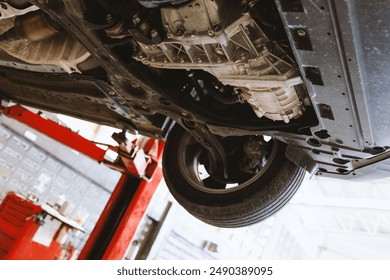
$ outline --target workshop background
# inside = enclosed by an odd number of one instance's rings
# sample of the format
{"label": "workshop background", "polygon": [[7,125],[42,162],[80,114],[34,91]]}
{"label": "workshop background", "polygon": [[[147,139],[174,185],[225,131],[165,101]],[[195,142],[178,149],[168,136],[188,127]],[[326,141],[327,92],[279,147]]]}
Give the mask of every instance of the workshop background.
{"label": "workshop background", "polygon": [[[126,259],[157,259],[162,260],[203,259],[390,259],[390,179],[371,182],[356,183],[349,181],[313,177],[307,178],[291,202],[280,212],[263,222],[253,226],[237,229],[220,229],[205,224],[194,218],[179,206],[170,195],[164,183],[160,184],[127,252]],[[64,196],[71,207],[71,219],[81,214],[89,216],[84,224],[85,233],[69,233],[65,246],[72,246],[77,252],[71,257],[76,258],[78,252],[82,249],[120,177],[118,172],[101,165],[18,122],[3,116],[0,119],[0,202],[10,190],[26,196],[33,194],[39,198],[39,203],[49,202],[54,203],[59,196]],[[61,116],[47,114],[51,119],[67,125],[89,139],[114,145],[110,135],[117,130]]]}

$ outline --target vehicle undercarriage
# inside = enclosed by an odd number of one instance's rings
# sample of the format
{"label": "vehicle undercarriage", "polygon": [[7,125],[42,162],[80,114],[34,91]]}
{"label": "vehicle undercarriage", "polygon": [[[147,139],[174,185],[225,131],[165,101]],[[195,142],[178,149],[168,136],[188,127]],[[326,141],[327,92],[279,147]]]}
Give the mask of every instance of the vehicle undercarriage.
{"label": "vehicle undercarriage", "polygon": [[390,82],[385,79],[389,51],[386,36],[390,24],[383,21],[390,8],[386,1],[379,1],[375,8],[363,1],[340,2],[329,0],[276,0],[251,1],[197,0],[82,1],[72,0],[10,0],[0,2],[0,94],[3,99],[116,127],[132,133],[167,140],[163,163],[165,180],[173,195],[190,213],[209,224],[225,227],[245,226],[265,219],[285,205],[299,187],[305,173],[351,178],[373,176],[377,178],[388,176],[389,138],[387,124],[390,116],[382,102],[387,102],[385,94]]}

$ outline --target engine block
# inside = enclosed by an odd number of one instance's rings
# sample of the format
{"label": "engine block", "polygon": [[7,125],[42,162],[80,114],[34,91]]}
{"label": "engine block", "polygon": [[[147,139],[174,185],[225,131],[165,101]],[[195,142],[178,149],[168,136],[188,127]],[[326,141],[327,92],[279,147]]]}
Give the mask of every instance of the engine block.
{"label": "engine block", "polygon": [[195,0],[181,6],[161,8],[161,19],[167,39],[158,44],[148,45],[138,42],[141,51],[136,54],[134,58],[152,67],[170,69],[205,70],[218,78],[221,83],[232,86],[237,90],[234,91],[250,104],[258,117],[265,117],[277,121],[283,121],[287,123],[292,119],[302,116],[302,102],[298,97],[295,87],[303,83],[297,67],[293,61],[278,44],[271,42],[249,13],[242,13],[239,1],[209,0]]}

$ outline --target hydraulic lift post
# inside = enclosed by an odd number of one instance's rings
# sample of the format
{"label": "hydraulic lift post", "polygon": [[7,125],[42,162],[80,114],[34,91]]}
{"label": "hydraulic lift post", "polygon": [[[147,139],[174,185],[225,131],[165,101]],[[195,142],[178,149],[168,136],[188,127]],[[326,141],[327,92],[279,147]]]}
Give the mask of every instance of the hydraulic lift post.
{"label": "hydraulic lift post", "polygon": [[133,141],[130,149],[123,143],[116,147],[107,145],[107,149],[117,152],[119,161],[112,162],[105,159],[105,155],[107,151],[69,129],[30,111],[19,105],[0,108],[4,115],[23,123],[38,131],[100,163],[104,164],[123,173],[119,181],[83,249],[78,259],[123,259],[127,249],[158,185],[162,179],[162,171],[159,165],[163,153],[164,142],[155,139],[143,138]]}
{"label": "hydraulic lift post", "polygon": [[[124,174],[119,181],[99,219],[80,255],[78,259],[95,259],[118,260],[123,259],[131,241],[155,191],[162,179],[162,170],[157,164],[162,155],[163,147],[163,143],[157,140],[153,140],[158,144],[155,162],[146,168],[147,180],[134,176]],[[145,147],[142,149],[150,155],[150,151]]]}

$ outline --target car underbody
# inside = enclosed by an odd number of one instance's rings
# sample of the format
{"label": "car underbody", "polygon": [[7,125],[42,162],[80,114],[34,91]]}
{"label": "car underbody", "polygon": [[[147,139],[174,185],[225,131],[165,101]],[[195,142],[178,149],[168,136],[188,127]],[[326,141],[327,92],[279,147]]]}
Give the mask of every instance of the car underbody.
{"label": "car underbody", "polygon": [[[246,225],[263,219],[281,208],[261,199],[285,184],[285,189],[275,196],[291,198],[299,185],[305,169],[311,174],[353,178],[379,178],[388,176],[390,136],[388,132],[389,115],[386,104],[390,79],[386,78],[389,59],[388,35],[390,24],[385,19],[390,6],[386,1],[379,1],[374,5],[364,1],[298,0],[231,1],[217,0],[94,1],[64,0],[8,1],[0,2],[0,94],[2,99],[115,127],[134,133],[169,141],[163,165],[171,165],[170,160],[178,164],[165,170],[166,180],[176,198],[191,213],[210,224],[230,227]],[[246,206],[251,199],[259,202],[262,213],[241,223],[237,222],[246,210],[228,215],[225,208],[241,202],[236,196],[247,196],[241,203]],[[252,197],[245,189],[256,183],[264,186],[264,192]],[[194,162],[207,171],[210,179],[202,179]],[[289,176],[290,183],[276,183],[270,176],[284,180],[284,176]],[[180,180],[172,176],[176,171],[184,175]],[[283,168],[292,171],[277,171]]]}

